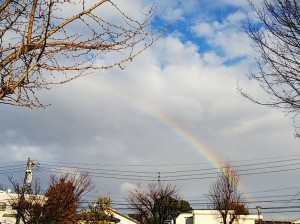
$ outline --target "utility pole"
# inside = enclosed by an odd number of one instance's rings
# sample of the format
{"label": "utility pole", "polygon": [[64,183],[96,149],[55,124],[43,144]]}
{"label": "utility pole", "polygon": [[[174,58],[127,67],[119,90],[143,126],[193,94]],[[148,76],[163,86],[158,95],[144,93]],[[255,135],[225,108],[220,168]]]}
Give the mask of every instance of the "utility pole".
{"label": "utility pole", "polygon": [[24,196],[26,189],[30,188],[32,180],[32,172],[34,168],[38,165],[36,162],[37,161],[32,160],[29,158],[28,157],[26,168],[25,174],[23,182],[23,185],[21,189],[20,196],[18,204],[18,209],[16,219],[16,224],[20,224],[20,221],[21,215],[23,212],[25,198]]}
{"label": "utility pole", "polygon": [[260,206],[256,206],[256,207],[258,214],[258,224],[261,224],[261,211],[262,207]]}

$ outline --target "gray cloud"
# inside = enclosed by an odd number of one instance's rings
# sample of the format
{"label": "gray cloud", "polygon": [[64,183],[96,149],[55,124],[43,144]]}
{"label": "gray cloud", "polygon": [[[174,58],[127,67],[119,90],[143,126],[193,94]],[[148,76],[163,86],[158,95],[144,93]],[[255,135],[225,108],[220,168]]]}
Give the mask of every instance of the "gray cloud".
{"label": "gray cloud", "polygon": [[[83,167],[83,164],[98,164],[107,169],[116,169],[152,172],[155,180],[159,172],[184,170],[196,168],[200,171],[212,166],[211,158],[203,153],[203,149],[214,155],[220,160],[245,161],[274,157],[282,157],[297,154],[298,148],[298,141],[294,139],[290,120],[279,112],[253,104],[241,97],[237,91],[237,81],[246,89],[262,95],[256,83],[247,80],[245,75],[254,69],[254,53],[248,47],[249,41],[241,32],[233,33],[239,25],[240,19],[231,19],[232,26],[224,26],[217,35],[211,37],[215,30],[206,33],[210,39],[209,44],[221,47],[225,55],[219,55],[216,48],[205,52],[198,48],[197,43],[190,41],[184,42],[177,36],[170,34],[162,39],[132,62],[127,64],[124,70],[118,69],[97,72],[90,76],[79,79],[62,86],[57,86],[46,92],[40,93],[41,101],[53,104],[45,109],[36,109],[32,110],[0,105],[2,111],[0,153],[10,156],[0,158],[1,162],[24,161],[29,156],[45,164],[58,162],[69,163],[73,166]],[[96,188],[92,193],[105,195],[109,193],[113,197],[122,197],[128,188],[139,180],[104,179],[94,176]],[[279,175],[275,173],[270,175],[242,176],[242,181],[249,191],[272,188],[275,183],[283,187],[298,184],[287,176],[280,176],[284,180],[279,184],[274,179]],[[214,178],[210,179],[172,182],[180,186],[180,191],[184,197],[203,197]],[[244,58],[231,64],[224,64],[227,58],[233,58],[243,56]],[[193,144],[188,137],[193,136],[198,140],[198,145]],[[124,164],[131,165],[150,165],[138,167],[132,166],[123,167]],[[266,186],[266,180],[271,182]]]}

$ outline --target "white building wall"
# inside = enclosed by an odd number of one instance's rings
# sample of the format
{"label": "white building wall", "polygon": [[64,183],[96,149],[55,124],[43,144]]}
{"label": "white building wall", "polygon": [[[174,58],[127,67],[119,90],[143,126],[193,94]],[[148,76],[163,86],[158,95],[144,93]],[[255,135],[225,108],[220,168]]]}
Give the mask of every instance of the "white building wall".
{"label": "white building wall", "polygon": [[216,211],[208,210],[194,210],[193,213],[193,224],[220,224],[220,219],[217,219],[216,216]]}
{"label": "white building wall", "polygon": [[16,197],[18,195],[5,191],[0,191],[0,203],[5,203],[6,205],[6,206],[5,210],[0,209],[0,224],[15,224],[16,220],[15,215],[16,215],[16,211],[12,209],[10,205],[11,205],[11,201],[12,197]]}
{"label": "white building wall", "polygon": [[139,222],[119,212],[113,209],[110,210],[113,212],[113,216],[118,219],[121,221],[117,224],[139,224]]}
{"label": "white building wall", "polygon": [[[176,224],[218,224],[222,223],[222,219],[218,211],[214,210],[194,210],[190,213],[183,213],[179,215],[176,219]],[[239,216],[239,219],[234,221],[234,224],[255,224],[255,220],[257,220],[259,216],[255,215],[243,215]]]}
{"label": "white building wall", "polygon": [[[12,198],[14,198],[18,197],[18,195],[14,193],[10,193],[10,191],[0,191],[0,204],[1,202],[6,204],[6,206],[5,210],[0,210],[0,224],[15,224],[16,222],[16,210],[13,210],[11,206]],[[114,217],[120,220],[121,221],[117,224],[139,224],[139,222],[117,211],[112,209],[112,211],[114,215]],[[21,219],[20,222],[21,224],[23,223]],[[40,196],[43,197],[44,199],[44,196]],[[26,194],[25,197],[27,196]]]}
{"label": "white building wall", "polygon": [[193,224],[193,213],[191,212],[189,213],[181,213],[176,219],[176,224]]}
{"label": "white building wall", "polygon": [[[16,217],[17,211],[11,207],[12,201],[18,198],[18,194],[14,193],[11,193],[11,190],[7,190],[9,191],[0,191],[0,203],[5,203],[6,205],[6,206],[5,210],[0,209],[0,224],[15,224],[16,222]],[[38,198],[40,202],[44,201],[45,197],[43,195],[39,195]],[[25,194],[25,198],[30,196],[31,195]],[[23,223],[21,219],[20,222],[21,224]],[[0,207],[1,209],[1,205]]]}

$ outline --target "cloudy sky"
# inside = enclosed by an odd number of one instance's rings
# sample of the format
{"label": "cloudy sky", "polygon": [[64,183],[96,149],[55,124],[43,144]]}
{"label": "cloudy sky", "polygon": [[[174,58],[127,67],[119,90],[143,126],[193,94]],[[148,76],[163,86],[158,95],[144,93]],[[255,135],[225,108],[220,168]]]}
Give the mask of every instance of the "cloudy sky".
{"label": "cloudy sky", "polygon": [[[300,167],[299,140],[294,137],[292,117],[277,110],[253,104],[239,94],[237,87],[241,87],[258,98],[266,98],[255,81],[247,79],[247,75],[256,70],[255,53],[252,49],[250,40],[243,31],[242,26],[246,19],[252,16],[246,0],[161,0],[159,10],[166,9],[160,18],[165,22],[176,22],[168,33],[131,63],[127,63],[124,70],[118,68],[105,71],[100,71],[67,84],[54,87],[48,91],[39,93],[41,101],[52,105],[44,109],[31,109],[0,105],[2,117],[0,128],[1,181],[6,183],[7,173],[18,177],[23,174],[28,156],[40,162],[40,168],[35,172],[35,176],[42,178],[59,169],[89,169],[96,187],[89,195],[91,200],[100,195],[108,195],[114,200],[116,208],[123,209],[124,198],[134,184],[139,183],[146,187],[149,182],[158,180],[177,185],[182,198],[188,200],[194,208],[207,208],[207,200],[205,196],[210,186],[215,180],[218,162],[230,161],[240,174],[241,180],[240,190],[245,194],[250,212],[256,214],[254,207],[261,204],[265,218],[295,219],[300,217],[300,208],[294,208],[300,195],[300,185],[297,181]],[[151,1],[143,0],[119,1],[117,5],[130,15],[140,14]]]}

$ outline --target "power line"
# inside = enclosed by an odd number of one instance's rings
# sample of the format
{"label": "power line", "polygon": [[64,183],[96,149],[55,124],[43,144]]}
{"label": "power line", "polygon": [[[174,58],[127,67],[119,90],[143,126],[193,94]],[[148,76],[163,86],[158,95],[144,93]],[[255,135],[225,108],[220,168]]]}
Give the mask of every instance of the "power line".
{"label": "power line", "polygon": [[[67,165],[68,163],[60,163],[65,165],[54,165],[58,163],[44,162],[40,167],[38,173],[61,173],[61,172],[69,169],[70,171],[83,172],[88,171],[92,177],[99,178],[144,181],[157,181],[157,171],[149,170],[147,165],[145,171],[140,170],[106,169],[101,168],[103,165],[94,166],[91,164],[80,165],[76,164],[77,166],[72,167]],[[254,175],[270,173],[287,172],[300,169],[299,165],[296,162],[300,160],[300,158],[291,158],[293,159],[269,160],[270,161],[259,160],[263,162],[249,163],[241,163],[232,167],[237,169],[237,171],[241,175]],[[266,209],[268,213],[291,212],[292,209],[296,210],[300,208],[297,204],[297,198],[298,193],[294,194],[289,194],[265,196],[259,196],[255,197],[251,196],[251,200],[245,201],[250,205],[257,203],[263,204],[263,209]],[[188,169],[173,171],[165,170],[160,167],[160,175],[161,181],[173,181],[184,180],[188,181],[193,180],[201,180],[215,178],[217,174],[216,169],[208,168]],[[0,166],[0,172],[19,172],[20,165],[11,163],[8,167]],[[259,193],[274,192],[286,190],[299,189],[300,186],[296,186],[292,187],[262,190],[245,193]],[[191,198],[190,200],[192,205],[197,206],[208,206],[210,202],[204,201],[197,202],[196,199]],[[113,202],[113,205],[122,207],[128,204],[119,200]],[[285,206],[284,202],[292,205],[290,206]],[[293,197],[290,199],[284,199],[287,197]],[[273,204],[275,206],[264,206]],[[169,169],[169,165],[165,166]]]}
{"label": "power line", "polygon": [[[45,162],[48,163],[60,164],[80,166],[85,165],[92,166],[96,166],[115,167],[155,167],[174,166],[181,166],[206,165],[210,165],[212,164],[207,162],[197,163],[179,163],[159,164],[114,164],[94,163],[88,163],[68,162],[63,162],[59,161],[53,162],[40,160],[41,163]],[[233,160],[229,162],[235,163],[253,161],[258,161],[279,159],[285,158],[296,157],[300,158],[300,154],[293,154],[293,155],[270,157],[262,157],[249,159],[243,160]],[[223,164],[223,162],[220,162],[214,161],[219,164]]]}
{"label": "power line", "polygon": [[[157,179],[157,172],[143,171],[120,170],[102,169],[82,167],[76,167],[78,168],[70,167],[60,166],[60,168],[67,169],[74,169],[82,171],[88,171],[92,176],[113,179],[143,180],[148,181],[152,181]],[[260,165],[260,167],[252,167],[245,169],[238,169],[237,171],[241,176],[246,175],[264,174],[269,173],[280,172],[284,172],[296,170],[300,170],[299,163],[280,164],[280,165],[275,164],[279,162],[281,163],[294,160],[289,160],[273,161],[271,166],[261,166],[270,163],[263,163],[247,164],[241,165],[238,167],[252,166],[256,165]],[[165,175],[165,173],[176,173],[176,171],[168,172],[169,171],[160,172],[160,177],[162,181],[169,181],[192,180],[210,179],[216,177],[217,172],[203,172],[203,169],[199,170],[197,169],[198,173],[192,173],[191,174],[191,170],[187,170],[178,172],[177,175]],[[48,165],[42,165],[41,171],[50,172],[61,172],[61,169],[54,166]],[[146,175],[139,175],[141,174],[148,174]],[[197,170],[192,170],[193,171]]]}

